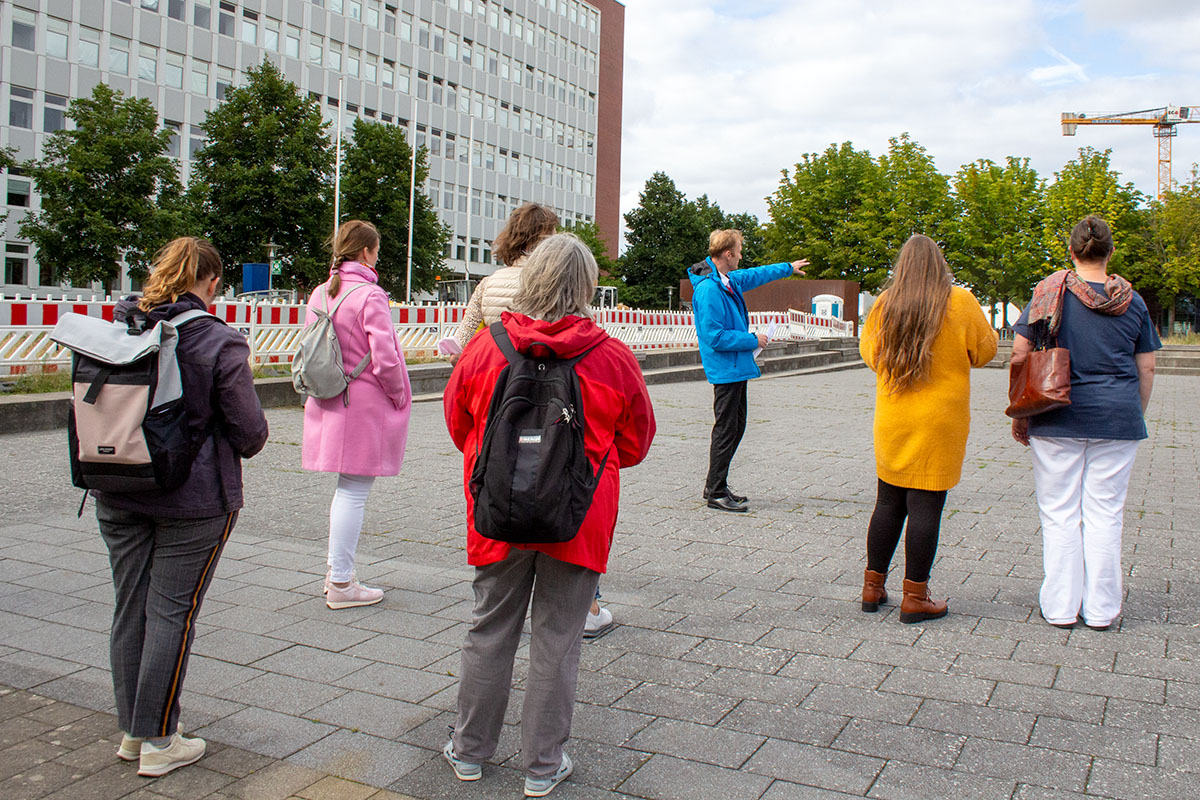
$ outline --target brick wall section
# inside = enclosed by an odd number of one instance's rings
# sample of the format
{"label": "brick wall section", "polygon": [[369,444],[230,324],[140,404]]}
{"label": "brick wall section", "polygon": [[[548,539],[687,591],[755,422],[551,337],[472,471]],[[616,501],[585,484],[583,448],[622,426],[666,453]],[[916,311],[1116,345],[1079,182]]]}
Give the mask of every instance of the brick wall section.
{"label": "brick wall section", "polygon": [[599,59],[599,87],[597,133],[596,207],[595,219],[607,247],[609,257],[614,258],[620,253],[620,203],[624,28],[625,6],[614,0],[586,0],[601,12],[601,35]]}

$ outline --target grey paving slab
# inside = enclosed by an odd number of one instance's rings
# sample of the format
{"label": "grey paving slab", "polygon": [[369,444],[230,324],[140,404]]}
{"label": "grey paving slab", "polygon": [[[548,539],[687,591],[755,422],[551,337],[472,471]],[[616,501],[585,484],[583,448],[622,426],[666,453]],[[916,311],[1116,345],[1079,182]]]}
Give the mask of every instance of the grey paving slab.
{"label": "grey paving slab", "polygon": [[[931,588],[951,601],[949,617],[920,625],[901,625],[893,602],[879,614],[861,614],[857,599],[875,480],[870,448],[873,378],[864,371],[765,379],[750,386],[750,421],[730,482],[753,498],[750,515],[723,515],[705,508],[698,497],[711,417],[711,390],[705,383],[652,386],[660,433],[646,464],[622,474],[622,509],[602,590],[620,625],[605,638],[584,645],[571,742],[579,772],[554,795],[569,798],[981,798],[1025,800],[1178,796],[1196,780],[1200,717],[1200,513],[1195,476],[1200,473],[1200,378],[1160,376],[1130,488],[1124,552],[1127,595],[1124,616],[1110,632],[1050,629],[1036,615],[1041,546],[1028,453],[1011,440],[1003,414],[1005,374],[987,369],[973,375],[972,429],[963,481],[950,492]],[[298,471],[299,412],[271,410],[272,443],[245,467],[247,505],[223,557],[205,607],[182,701],[185,726],[215,743],[190,782],[181,770],[170,793],[144,790],[137,796],[260,798],[265,790],[301,791],[329,773],[423,799],[519,795],[519,727],[528,642],[519,651],[514,690],[496,758],[475,787],[455,781],[437,755],[453,717],[458,654],[471,610],[471,572],[463,554],[461,462],[445,434],[438,403],[415,406],[404,473],[376,482],[359,550],[359,574],[387,592],[381,605],[333,613],[320,598],[331,477]],[[112,601],[106,555],[90,511],[75,519],[78,494],[65,479],[61,433],[0,436],[0,456],[13,466],[0,474],[0,496],[11,499],[0,522],[0,682],[36,690],[99,712],[111,708],[105,639]],[[106,770],[103,748],[91,741],[65,755],[38,732],[31,740],[0,718],[0,797],[29,787],[4,765],[39,751],[45,795],[53,796],[67,762]],[[888,582],[898,596],[902,552]]]}

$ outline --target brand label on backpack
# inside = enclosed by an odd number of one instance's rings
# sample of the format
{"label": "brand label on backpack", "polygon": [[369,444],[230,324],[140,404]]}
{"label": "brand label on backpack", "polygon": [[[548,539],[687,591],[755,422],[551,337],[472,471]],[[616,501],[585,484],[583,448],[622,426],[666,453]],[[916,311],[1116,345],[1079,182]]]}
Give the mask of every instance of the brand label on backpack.
{"label": "brand label on backpack", "polygon": [[566,542],[575,537],[590,507],[608,456],[594,471],[585,450],[586,427],[576,365],[591,349],[572,359],[534,358],[520,353],[513,346],[501,322],[489,327],[495,342],[508,361],[493,393],[482,440],[468,486],[474,501],[474,527],[481,535],[496,540],[521,544]]}

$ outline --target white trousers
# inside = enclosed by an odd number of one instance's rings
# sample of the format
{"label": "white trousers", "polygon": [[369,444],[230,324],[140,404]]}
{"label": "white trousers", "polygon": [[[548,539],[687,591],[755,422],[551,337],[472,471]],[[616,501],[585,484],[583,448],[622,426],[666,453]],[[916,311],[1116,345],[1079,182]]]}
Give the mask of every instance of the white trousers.
{"label": "white trousers", "polygon": [[1043,537],[1044,578],[1039,597],[1042,615],[1052,624],[1074,623],[1082,612],[1083,622],[1096,627],[1110,624],[1120,612],[1122,601],[1121,543],[1125,498],[1139,441],[1044,437],[1030,437],[1035,484]]}
{"label": "white trousers", "polygon": [[329,545],[327,563],[330,569],[330,581],[338,583],[350,581],[354,572],[355,554],[364,519],[366,502],[375,477],[353,475],[341,473],[338,477],[337,487],[330,508]]}

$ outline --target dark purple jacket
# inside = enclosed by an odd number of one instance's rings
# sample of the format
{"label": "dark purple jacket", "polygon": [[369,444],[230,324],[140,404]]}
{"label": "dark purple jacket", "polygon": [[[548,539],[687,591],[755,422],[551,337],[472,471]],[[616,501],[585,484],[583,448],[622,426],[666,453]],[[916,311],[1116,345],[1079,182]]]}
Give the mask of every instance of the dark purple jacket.
{"label": "dark purple jacket", "polygon": [[[249,362],[249,348],[244,336],[218,320],[202,318],[191,322],[179,329],[177,355],[190,427],[198,440],[209,428],[214,432],[203,441],[186,482],[177,489],[130,493],[96,492],[96,498],[108,505],[157,517],[200,518],[226,514],[243,507],[241,459],[253,456],[264,447],[268,434],[267,422],[254,388]],[[152,322],[168,319],[191,309],[206,309],[202,299],[188,292],[175,302],[161,305],[148,312]],[[136,295],[119,301],[113,315],[119,322],[136,308]]]}

